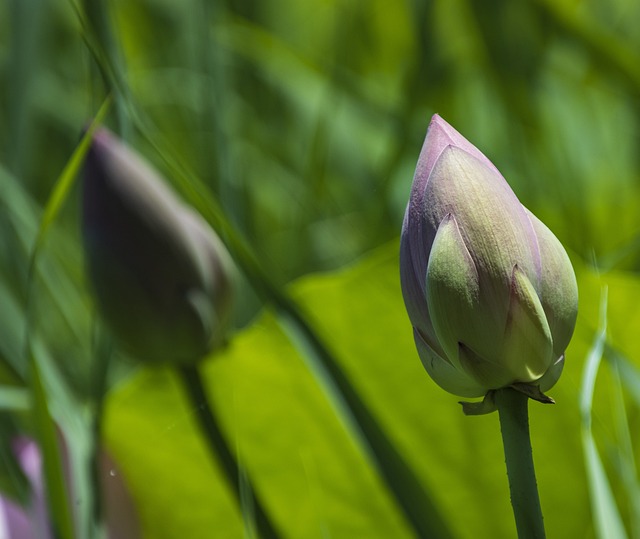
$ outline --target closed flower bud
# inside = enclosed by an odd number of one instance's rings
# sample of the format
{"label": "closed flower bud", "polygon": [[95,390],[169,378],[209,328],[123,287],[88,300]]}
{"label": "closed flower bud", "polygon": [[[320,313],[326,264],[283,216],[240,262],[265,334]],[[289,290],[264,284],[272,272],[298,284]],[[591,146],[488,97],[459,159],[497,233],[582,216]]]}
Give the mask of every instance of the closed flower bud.
{"label": "closed flower bud", "polygon": [[545,391],[556,383],[563,367],[565,350],[573,333],[577,312],[577,285],[571,263],[561,244],[549,229],[522,205],[494,165],[477,149],[436,114],[432,119],[418,163],[402,230],[400,262],[403,296],[414,331],[414,337],[421,360],[428,373],[444,389],[461,397],[479,397],[502,387],[526,385]]}
{"label": "closed flower bud", "polygon": [[204,220],[192,210],[182,203],[150,166],[103,128],[95,134],[85,165],[82,207],[83,215],[82,229],[88,269],[101,314],[119,343],[136,358],[146,361],[189,363],[199,360],[224,339],[231,312],[231,260],[222,243]]}

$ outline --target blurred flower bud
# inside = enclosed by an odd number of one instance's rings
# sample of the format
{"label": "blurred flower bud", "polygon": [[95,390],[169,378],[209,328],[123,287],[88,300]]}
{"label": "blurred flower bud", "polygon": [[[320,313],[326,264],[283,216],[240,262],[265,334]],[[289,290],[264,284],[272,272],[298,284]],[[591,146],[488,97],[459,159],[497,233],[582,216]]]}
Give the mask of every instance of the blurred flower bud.
{"label": "blurred flower bud", "polygon": [[231,312],[232,264],[224,246],[209,226],[200,216],[183,204],[149,165],[106,130],[102,129],[95,134],[85,165],[83,199],[83,234],[88,270],[102,315],[116,338],[125,349],[140,360],[190,363],[200,359],[224,339]]}
{"label": "blurred flower bud", "polygon": [[569,258],[554,234],[521,204],[500,173],[485,156],[439,116],[432,119],[418,163],[402,230],[400,262],[403,296],[412,325],[419,355],[427,372],[443,389],[462,397],[480,397],[492,390],[513,385],[539,388],[544,392],[556,383],[562,370],[565,350],[573,333],[577,314],[577,284]]}

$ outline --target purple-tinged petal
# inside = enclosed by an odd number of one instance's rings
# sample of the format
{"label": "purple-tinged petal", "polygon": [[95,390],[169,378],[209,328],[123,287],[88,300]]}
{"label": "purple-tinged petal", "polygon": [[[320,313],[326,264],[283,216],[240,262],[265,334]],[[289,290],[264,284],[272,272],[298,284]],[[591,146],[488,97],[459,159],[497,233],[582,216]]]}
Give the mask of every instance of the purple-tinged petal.
{"label": "purple-tinged petal", "polygon": [[48,513],[44,496],[44,486],[42,476],[42,461],[40,453],[34,441],[20,437],[13,442],[13,449],[22,469],[30,484],[31,492],[30,502],[27,507],[22,507],[7,498],[0,497],[0,539],[53,539],[49,526]]}
{"label": "purple-tinged petal", "polygon": [[424,282],[426,278],[426,272],[419,279],[416,273],[411,254],[411,248],[408,231],[403,227],[400,248],[400,273],[402,292],[408,315],[413,326],[417,328],[430,347],[437,351],[438,354],[445,355],[438,342],[430,317],[427,305]]}
{"label": "purple-tinged petal", "polygon": [[106,130],[99,130],[95,135],[85,164],[83,202],[83,232],[89,272],[102,315],[121,345],[139,359],[151,361],[193,362],[205,355],[220,338],[226,328],[210,325],[228,317],[216,311],[218,304],[227,305],[228,290],[210,289],[223,282],[219,275],[226,265],[221,262],[211,265],[211,253],[223,250],[214,233],[203,220],[195,217],[148,164]]}
{"label": "purple-tinged petal", "polygon": [[0,497],[0,539],[38,539],[34,530],[34,527],[25,510],[13,502],[3,497]]}

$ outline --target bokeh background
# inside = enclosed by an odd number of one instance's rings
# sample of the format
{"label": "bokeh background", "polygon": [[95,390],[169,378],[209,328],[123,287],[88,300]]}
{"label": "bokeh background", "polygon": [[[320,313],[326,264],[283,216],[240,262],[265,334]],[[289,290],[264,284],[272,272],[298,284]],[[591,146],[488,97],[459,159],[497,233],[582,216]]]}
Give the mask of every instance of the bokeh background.
{"label": "bokeh background", "polygon": [[[79,230],[78,185],[58,202],[51,196],[55,186],[75,175],[72,157],[85,129],[109,94],[113,99],[104,122],[161,171],[183,197],[202,211],[236,254],[239,240],[275,291],[292,299],[385,436],[456,537],[514,537],[497,417],[463,418],[455,398],[440,391],[421,370],[398,286],[397,240],[417,158],[431,114],[439,113],[494,161],[523,203],[550,227],[571,253],[580,286],[580,315],[565,374],[553,391],[556,407],[532,406],[532,427],[543,509],[550,537],[640,537],[640,486],[637,473],[640,391],[640,150],[640,5],[629,0],[181,0],[5,0],[0,7],[0,490],[23,503],[30,495],[10,446],[18,432],[36,437],[44,401],[71,448],[77,522],[84,531],[93,527],[91,504],[98,484],[88,471],[96,433],[116,464],[102,480],[124,479],[144,538],[251,537],[251,508],[237,508],[199,436],[191,409],[171,368],[147,370],[104,343],[84,272]],[[265,293],[255,272],[246,271],[236,296],[236,333],[228,348],[203,363],[212,400],[243,466],[285,537],[411,537],[419,534],[406,517],[386,477],[395,473],[387,460],[374,459],[356,424],[286,310]],[[113,355],[105,399],[96,374],[106,353]],[[41,393],[31,375],[25,349],[31,349],[45,385]],[[41,227],[46,204],[57,209],[55,221]],[[29,272],[39,228],[46,231]]]}

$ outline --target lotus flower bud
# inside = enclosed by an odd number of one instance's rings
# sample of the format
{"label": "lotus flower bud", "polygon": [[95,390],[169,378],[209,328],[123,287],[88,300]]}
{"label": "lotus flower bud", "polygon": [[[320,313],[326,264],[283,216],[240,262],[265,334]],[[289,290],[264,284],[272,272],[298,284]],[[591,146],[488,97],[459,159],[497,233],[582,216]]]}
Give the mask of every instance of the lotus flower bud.
{"label": "lotus flower bud", "polygon": [[186,363],[197,361],[223,340],[229,322],[231,307],[231,261],[222,243],[204,220],[192,210],[182,203],[150,166],[104,129],[96,132],[85,164],[83,198],[83,232],[88,270],[100,312],[119,343],[134,356],[141,360]]}
{"label": "lotus flower bud", "polygon": [[565,350],[573,333],[577,314],[577,284],[570,261],[561,244],[549,229],[522,205],[494,165],[476,148],[436,114],[431,121],[418,163],[402,230],[400,259],[402,291],[420,358],[429,375],[445,390],[461,397],[485,396],[489,391],[513,385],[545,391],[556,383],[563,367]]}

